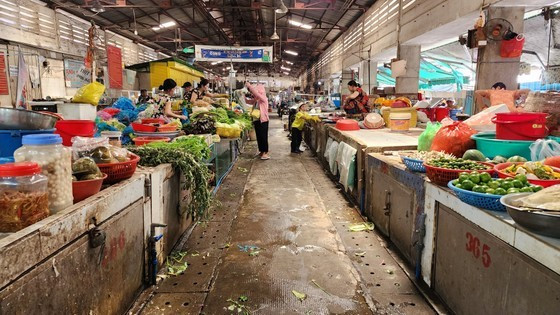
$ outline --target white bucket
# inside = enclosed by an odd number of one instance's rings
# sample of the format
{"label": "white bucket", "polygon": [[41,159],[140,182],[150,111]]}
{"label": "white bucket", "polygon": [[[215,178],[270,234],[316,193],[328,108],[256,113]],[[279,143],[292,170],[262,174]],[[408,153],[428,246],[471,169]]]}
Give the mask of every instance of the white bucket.
{"label": "white bucket", "polygon": [[390,127],[392,131],[408,131],[410,127],[410,121],[412,117],[412,114],[408,112],[391,112],[389,116],[390,122]]}

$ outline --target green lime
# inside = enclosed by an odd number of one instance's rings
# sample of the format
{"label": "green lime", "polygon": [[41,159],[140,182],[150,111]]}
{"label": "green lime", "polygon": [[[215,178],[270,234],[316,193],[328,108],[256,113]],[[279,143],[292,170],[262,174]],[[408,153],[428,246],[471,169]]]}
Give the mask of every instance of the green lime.
{"label": "green lime", "polygon": [[465,181],[465,180],[469,180],[469,176],[468,173],[461,173],[461,174],[458,179],[459,181],[459,183],[461,183]]}
{"label": "green lime", "polygon": [[481,193],[485,193],[486,191],[486,190],[483,186],[479,185],[475,185],[472,189],[473,192]]}
{"label": "green lime", "polygon": [[471,181],[476,184],[480,183],[481,182],[481,178],[479,173],[475,172],[474,172],[469,175],[470,182]]}
{"label": "green lime", "polygon": [[522,188],[524,186],[523,182],[522,182],[519,180],[516,179],[512,181],[513,187],[518,188]]}
{"label": "green lime", "polygon": [[504,180],[506,182],[510,182],[514,180],[514,178],[509,177]]}
{"label": "green lime", "polygon": [[522,183],[526,183],[528,182],[527,179],[526,175],[522,174],[517,174],[515,177],[515,179],[521,181]]}
{"label": "green lime", "polygon": [[513,188],[513,184],[512,181],[505,181],[499,186],[502,188],[506,190],[511,189],[509,188]]}
{"label": "green lime", "polygon": [[495,194],[495,189],[491,188],[487,188],[485,192],[488,194]]}
{"label": "green lime", "polygon": [[488,181],[488,186],[493,189],[499,188],[500,187],[500,183],[497,181],[490,181],[489,183]]}
{"label": "green lime", "polygon": [[459,183],[459,184],[454,185],[456,188],[461,189],[465,189],[461,186],[463,185]]}
{"label": "green lime", "polygon": [[523,192],[533,192],[532,188],[530,187],[523,187],[518,191]]}
{"label": "green lime", "polygon": [[480,177],[481,181],[486,183],[491,181],[492,178],[490,174],[485,172],[484,172],[482,173],[481,173]]}
{"label": "green lime", "polygon": [[511,188],[507,190],[507,194],[519,193],[521,191],[517,188]]}
{"label": "green lime", "polygon": [[452,185],[455,186],[461,182],[457,179],[456,179],[452,181]]}
{"label": "green lime", "polygon": [[500,195],[506,195],[507,193],[508,192],[504,189],[500,187],[500,188],[495,189],[495,194]]}
{"label": "green lime", "polygon": [[463,189],[470,190],[468,191],[472,190],[475,185],[471,180],[466,180],[461,183],[461,184],[463,188]]}
{"label": "green lime", "polygon": [[533,191],[533,192],[537,192],[543,189],[543,187],[539,185],[535,185],[531,186],[531,187]]}
{"label": "green lime", "polygon": [[467,172],[462,172],[458,174],[460,175],[458,176],[466,175],[467,176],[470,174]]}
{"label": "green lime", "polygon": [[496,180],[497,184],[498,182],[500,186],[504,181],[504,179],[500,178]]}

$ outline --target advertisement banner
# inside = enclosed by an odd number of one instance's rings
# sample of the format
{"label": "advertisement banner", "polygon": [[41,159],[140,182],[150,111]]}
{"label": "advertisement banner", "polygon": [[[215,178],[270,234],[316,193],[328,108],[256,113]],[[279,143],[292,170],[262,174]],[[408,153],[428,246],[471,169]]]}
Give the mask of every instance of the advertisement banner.
{"label": "advertisement banner", "polygon": [[83,60],[64,59],[64,69],[65,83],[66,87],[71,88],[79,88],[91,82],[91,70],[86,68]]}
{"label": "advertisement banner", "polygon": [[109,88],[122,89],[123,83],[123,75],[122,58],[121,49],[117,47],[113,46],[107,45],[107,58],[109,81]]}
{"label": "advertisement banner", "polygon": [[268,63],[272,63],[273,50],[273,46],[249,46],[243,47],[221,46],[197,45],[195,47],[195,59],[198,61],[212,61],[235,62],[249,62]]}

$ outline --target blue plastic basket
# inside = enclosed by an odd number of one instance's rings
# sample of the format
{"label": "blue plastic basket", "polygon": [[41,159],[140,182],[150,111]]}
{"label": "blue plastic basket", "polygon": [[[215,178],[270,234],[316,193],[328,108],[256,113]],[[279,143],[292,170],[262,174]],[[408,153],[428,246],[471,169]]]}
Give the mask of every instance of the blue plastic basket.
{"label": "blue plastic basket", "polygon": [[416,172],[421,172],[425,174],[426,170],[423,164],[424,162],[425,161],[410,158],[405,156],[401,156],[401,158],[406,167],[410,170]]}
{"label": "blue plastic basket", "polygon": [[448,187],[453,190],[459,199],[464,202],[472,206],[489,210],[505,212],[506,210],[505,206],[501,204],[500,199],[503,196],[499,195],[494,195],[474,192],[462,189],[457,188],[452,184],[453,180],[448,183]]}

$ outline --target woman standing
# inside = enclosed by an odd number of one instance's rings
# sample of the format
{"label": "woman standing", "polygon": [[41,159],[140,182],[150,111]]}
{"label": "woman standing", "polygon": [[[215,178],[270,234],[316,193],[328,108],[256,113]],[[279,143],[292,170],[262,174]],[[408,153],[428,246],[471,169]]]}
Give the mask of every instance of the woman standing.
{"label": "woman standing", "polygon": [[172,97],[174,93],[174,90],[177,84],[173,79],[166,79],[161,87],[162,87],[163,92],[159,94],[159,100],[156,106],[156,111],[153,117],[159,117],[164,118],[167,120],[175,118],[178,118],[182,120],[186,120],[187,118],[186,116],[173,113],[172,108]]}
{"label": "woman standing", "polygon": [[206,96],[209,97],[214,97],[214,94],[210,93],[208,90],[209,81],[206,79],[202,79],[200,82],[198,87],[192,91],[191,97],[190,100],[193,105],[196,100],[202,100],[202,98]]}
{"label": "woman standing", "polygon": [[257,103],[253,107],[251,115],[253,118],[253,122],[256,134],[259,152],[260,160],[269,160],[270,158],[269,154],[268,139],[269,116],[268,115],[268,99],[263,85],[258,85],[254,86],[247,82],[246,81],[246,86],[253,95]]}

